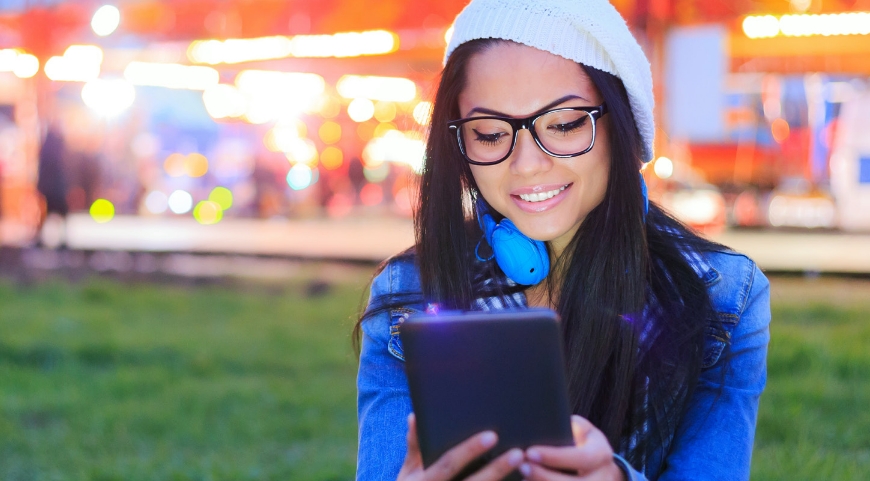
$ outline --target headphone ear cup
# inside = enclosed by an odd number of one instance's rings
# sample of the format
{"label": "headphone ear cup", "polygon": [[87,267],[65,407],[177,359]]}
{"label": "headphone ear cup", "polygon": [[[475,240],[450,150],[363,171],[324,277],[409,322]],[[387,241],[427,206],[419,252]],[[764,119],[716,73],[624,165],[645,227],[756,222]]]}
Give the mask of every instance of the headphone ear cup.
{"label": "headphone ear cup", "polygon": [[549,274],[549,256],[544,242],[534,240],[522,234],[510,220],[505,218],[492,230],[490,244],[497,262],[502,271],[516,283],[524,285],[534,285],[540,283]]}

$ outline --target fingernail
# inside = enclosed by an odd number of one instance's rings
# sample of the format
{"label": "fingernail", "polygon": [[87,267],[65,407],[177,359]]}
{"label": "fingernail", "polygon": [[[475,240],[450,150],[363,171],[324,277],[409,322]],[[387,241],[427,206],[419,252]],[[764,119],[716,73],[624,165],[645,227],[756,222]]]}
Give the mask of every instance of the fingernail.
{"label": "fingernail", "polygon": [[486,431],[488,432],[483,433],[480,439],[482,445],[487,448],[491,447],[496,443],[497,437],[495,433],[491,431]]}
{"label": "fingernail", "polygon": [[519,468],[520,471],[524,476],[528,476],[531,472],[531,467],[528,463],[523,463]]}
{"label": "fingernail", "polygon": [[581,422],[582,418],[578,415],[574,414],[575,415],[571,415],[571,417],[572,421],[577,422]]}
{"label": "fingernail", "polygon": [[513,449],[509,454],[507,459],[510,466],[515,467],[521,463],[523,459],[523,455],[522,451],[518,449]]}
{"label": "fingernail", "polygon": [[540,462],[541,460],[541,454],[535,449],[530,449],[526,451],[526,455],[529,459],[530,460],[536,462]]}

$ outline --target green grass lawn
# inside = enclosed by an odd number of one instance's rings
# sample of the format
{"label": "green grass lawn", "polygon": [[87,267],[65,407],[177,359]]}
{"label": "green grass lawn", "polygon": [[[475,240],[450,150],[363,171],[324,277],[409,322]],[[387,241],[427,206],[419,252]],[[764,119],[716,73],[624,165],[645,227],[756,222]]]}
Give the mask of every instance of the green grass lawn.
{"label": "green grass lawn", "polygon": [[[134,284],[94,278],[71,284],[54,280],[21,287],[0,281],[0,479],[7,481],[36,480],[324,480],[353,478],[356,443],[355,390],[356,365],[350,342],[350,333],[369,269],[331,270],[314,265],[301,271],[298,280],[267,284],[235,280],[221,285]],[[752,479],[866,479],[870,464],[870,281],[774,279],[774,306],[768,389],[762,398]],[[323,294],[310,283],[328,274],[331,288]]]}
{"label": "green grass lawn", "polygon": [[306,282],[289,282],[282,286],[242,284],[194,288],[177,285],[121,284],[104,279],[90,280],[74,285],[56,282],[25,287],[0,285],[0,480],[327,480],[352,478],[355,464],[356,436],[355,391],[356,361],[351,348],[350,332],[366,278],[359,274],[350,281],[334,284],[327,295],[305,296],[312,287]]}
{"label": "green grass lawn", "polygon": [[870,281],[838,279],[772,279],[772,320],[768,367],[768,384],[762,399],[753,462],[753,480],[870,480]]}

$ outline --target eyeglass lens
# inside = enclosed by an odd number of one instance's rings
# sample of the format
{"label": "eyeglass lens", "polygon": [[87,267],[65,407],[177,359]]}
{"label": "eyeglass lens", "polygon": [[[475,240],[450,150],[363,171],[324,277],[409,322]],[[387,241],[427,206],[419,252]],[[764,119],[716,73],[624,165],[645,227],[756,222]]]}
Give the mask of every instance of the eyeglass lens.
{"label": "eyeglass lens", "polygon": [[[594,122],[589,113],[581,110],[562,110],[548,113],[536,119],[533,127],[540,142],[546,150],[555,155],[573,155],[587,150],[593,142]],[[475,162],[484,163],[498,162],[509,154],[513,141],[513,127],[506,121],[495,119],[481,119],[469,121],[461,125],[461,137],[466,156]]]}

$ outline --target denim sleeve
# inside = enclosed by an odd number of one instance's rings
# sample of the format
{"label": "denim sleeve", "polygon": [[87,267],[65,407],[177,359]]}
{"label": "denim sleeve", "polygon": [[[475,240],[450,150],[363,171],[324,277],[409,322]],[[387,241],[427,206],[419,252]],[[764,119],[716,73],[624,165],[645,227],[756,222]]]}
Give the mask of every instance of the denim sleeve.
{"label": "denim sleeve", "polygon": [[660,481],[723,479],[739,481],[749,479],[751,456],[756,425],[759,399],[766,382],[766,359],[769,340],[770,300],[769,282],[762,272],[752,264],[752,270],[743,289],[734,289],[742,292],[738,322],[731,335],[730,349],[726,350],[727,360],[721,359],[710,368],[702,372],[699,381],[666,460]]}
{"label": "denim sleeve", "polygon": [[[356,479],[362,481],[395,479],[402,465],[406,449],[407,415],[412,412],[403,363],[389,349],[391,317],[389,311],[367,318],[362,324],[363,332],[357,382],[358,394],[358,417],[359,429]],[[373,281],[370,299],[389,292],[391,285],[392,267],[388,265]]]}

